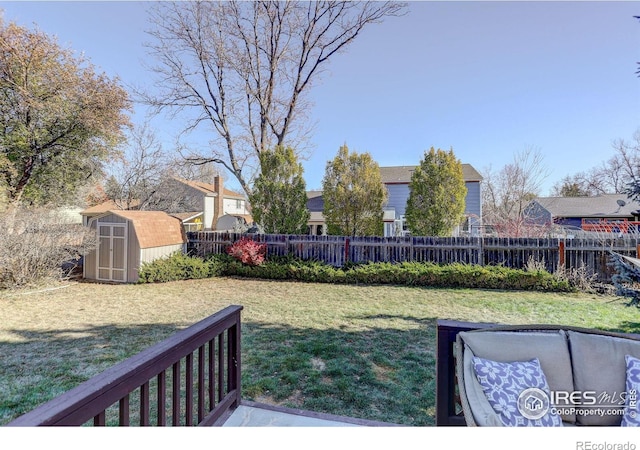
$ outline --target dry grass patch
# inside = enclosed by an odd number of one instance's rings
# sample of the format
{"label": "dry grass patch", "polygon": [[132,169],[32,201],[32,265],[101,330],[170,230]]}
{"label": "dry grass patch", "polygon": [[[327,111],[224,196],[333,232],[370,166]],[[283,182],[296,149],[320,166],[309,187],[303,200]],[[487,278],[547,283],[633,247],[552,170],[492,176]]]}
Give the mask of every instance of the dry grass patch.
{"label": "dry grass patch", "polygon": [[394,372],[393,368],[372,363],[372,368],[374,373],[377,380],[383,382],[387,382],[391,380],[391,376]]}

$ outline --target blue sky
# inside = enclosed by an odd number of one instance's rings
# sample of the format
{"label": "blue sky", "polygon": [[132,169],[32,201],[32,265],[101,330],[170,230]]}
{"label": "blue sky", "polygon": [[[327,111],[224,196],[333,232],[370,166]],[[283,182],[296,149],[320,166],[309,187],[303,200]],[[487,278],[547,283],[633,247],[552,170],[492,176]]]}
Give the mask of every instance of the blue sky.
{"label": "blue sky", "polygon": [[[633,2],[538,2],[502,1],[409,2],[409,14],[367,28],[346,52],[335,57],[312,92],[314,132],[311,137],[313,153],[304,164],[308,188],[319,188],[326,164],[345,142],[352,150],[371,153],[380,165],[416,165],[429,147],[452,149],[459,159],[481,171],[490,167],[497,169],[512,161],[514,154],[528,148],[540,149],[549,172],[542,194],[565,175],[590,169],[613,155],[612,140],[631,138],[640,125],[640,80],[635,74],[640,56],[640,21],[632,17],[640,14],[640,5]],[[35,23],[44,31],[57,36],[60,43],[86,55],[97,67],[129,84],[144,84],[152,76],[143,69],[147,3],[143,2],[43,2],[0,2],[6,20],[29,26]]]}

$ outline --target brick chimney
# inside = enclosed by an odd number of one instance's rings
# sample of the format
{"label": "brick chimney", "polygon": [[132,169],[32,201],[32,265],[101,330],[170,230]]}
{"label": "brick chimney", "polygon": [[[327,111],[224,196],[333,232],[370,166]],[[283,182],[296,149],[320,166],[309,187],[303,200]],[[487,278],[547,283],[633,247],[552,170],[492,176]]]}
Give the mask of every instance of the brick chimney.
{"label": "brick chimney", "polygon": [[214,229],[216,229],[217,222],[220,217],[224,214],[224,183],[222,178],[223,177],[219,175],[214,177],[214,190],[217,195],[215,199],[214,215],[212,227]]}

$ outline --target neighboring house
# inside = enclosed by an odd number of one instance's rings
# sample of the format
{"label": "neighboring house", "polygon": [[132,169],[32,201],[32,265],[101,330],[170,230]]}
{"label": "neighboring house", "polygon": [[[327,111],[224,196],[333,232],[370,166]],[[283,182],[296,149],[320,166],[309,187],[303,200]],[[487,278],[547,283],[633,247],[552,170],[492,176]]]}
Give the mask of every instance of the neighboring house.
{"label": "neighboring house", "polygon": [[[79,213],[82,218],[82,225],[88,226],[92,218],[98,217],[106,212],[114,210],[123,210],[127,209],[122,207],[123,203],[110,200],[106,200],[108,201],[93,206],[83,210]],[[139,201],[134,201],[130,206],[129,210],[137,210],[138,204],[139,206]]]}
{"label": "neighboring house", "polygon": [[186,212],[182,213],[173,213],[169,215],[176,218],[180,220],[184,228],[185,232],[198,231],[204,230],[204,212]]}
{"label": "neighboring house", "polygon": [[[417,166],[394,166],[390,167],[380,167],[381,178],[388,191],[388,202],[383,206],[384,236],[406,235],[408,233],[405,218],[405,211],[410,192],[409,187],[412,174]],[[470,164],[462,164],[463,175],[467,189],[467,195],[465,201],[465,222],[461,231],[476,235],[481,228],[482,211],[481,206],[481,185],[482,177]],[[321,191],[309,191],[307,205],[311,215],[309,222],[309,234],[321,234],[327,228],[322,213],[324,204]]]}
{"label": "neighboring house", "polygon": [[307,207],[310,213],[308,224],[308,234],[313,235],[321,235],[326,234],[326,223],[323,215],[324,205],[322,191],[307,191]]}
{"label": "neighboring house", "polygon": [[[411,177],[417,166],[395,166],[391,167],[380,167],[381,177],[388,191],[388,200],[384,208],[385,236],[389,236],[406,234],[407,230],[405,218],[405,211],[410,192],[409,185]],[[460,231],[477,234],[481,228],[482,211],[481,206],[481,185],[482,177],[478,171],[469,164],[462,164],[463,176],[467,190],[465,201],[465,222]]]}
{"label": "neighboring house", "polygon": [[216,176],[213,184],[195,181],[191,181],[175,178],[174,181],[191,189],[189,195],[200,200],[202,207],[204,228],[209,230],[218,228],[217,225],[218,221],[222,216],[229,215],[237,217],[249,224],[252,220],[251,215],[247,201],[243,194],[224,188],[222,177]]}
{"label": "neighboring house", "polygon": [[607,224],[612,222],[629,221],[638,221],[640,217],[640,203],[630,199],[624,194],[604,194],[592,197],[540,197],[533,200],[527,205],[523,212],[524,217],[527,223],[542,226],[558,225],[579,228],[589,231],[607,231]]}
{"label": "neighboring house", "polygon": [[[217,229],[218,220],[223,216],[228,215],[236,217],[245,222],[251,222],[251,217],[247,202],[243,195],[234,191],[224,188],[222,178],[218,176],[214,178],[213,184],[176,178],[169,180],[163,188],[169,193],[168,198],[163,198],[157,209],[162,210],[182,220],[186,231],[205,230]],[[103,203],[87,209],[81,212],[84,225],[88,225],[91,219],[108,211],[123,210],[122,203],[110,200]],[[127,210],[137,210],[140,202],[133,202]]]}
{"label": "neighboring house", "polygon": [[169,255],[173,253],[185,250],[186,238],[181,221],[161,211],[119,211],[108,211],[102,214],[91,218],[88,226],[95,231],[98,241],[98,247],[84,256],[83,275],[85,279],[115,282],[137,282],[141,265]]}

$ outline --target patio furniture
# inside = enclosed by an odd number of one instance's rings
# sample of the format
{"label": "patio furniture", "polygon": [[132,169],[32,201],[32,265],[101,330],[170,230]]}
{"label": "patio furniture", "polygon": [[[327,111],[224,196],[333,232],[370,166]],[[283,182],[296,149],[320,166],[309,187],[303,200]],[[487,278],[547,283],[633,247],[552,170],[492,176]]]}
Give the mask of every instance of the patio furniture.
{"label": "patio furniture", "polygon": [[640,388],[640,336],[598,330],[554,325],[527,325],[507,326],[447,321],[438,321],[437,401],[437,425],[498,426],[610,426],[639,424],[635,389]]}

